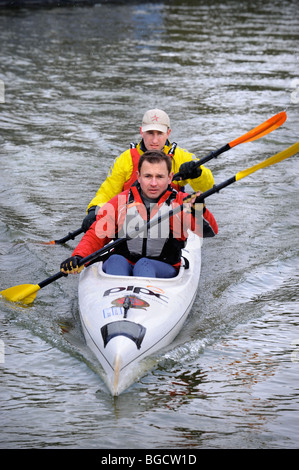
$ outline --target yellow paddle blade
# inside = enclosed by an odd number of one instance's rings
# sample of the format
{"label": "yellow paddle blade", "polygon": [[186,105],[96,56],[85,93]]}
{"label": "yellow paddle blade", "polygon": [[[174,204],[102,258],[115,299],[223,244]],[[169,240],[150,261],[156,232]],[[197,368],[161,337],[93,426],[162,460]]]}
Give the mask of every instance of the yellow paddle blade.
{"label": "yellow paddle blade", "polygon": [[253,173],[258,170],[277,163],[285,159],[290,157],[299,152],[299,141],[294,144],[285,150],[267,159],[262,162],[251,167],[245,170],[238,172],[235,176],[235,180],[237,181]]}
{"label": "yellow paddle blade", "polygon": [[284,123],[287,118],[287,113],[284,111],[277,114],[255,128],[248,132],[242,136],[229,143],[229,147],[231,148],[239,144],[244,143],[250,142],[258,139],[266,135],[279,127]]}
{"label": "yellow paddle blade", "polygon": [[40,288],[40,287],[37,283],[36,285],[30,284],[22,284],[24,285],[20,285],[9,288],[0,292],[3,297],[10,301],[15,302],[21,302],[25,304],[29,304],[33,302],[36,296],[37,292]]}

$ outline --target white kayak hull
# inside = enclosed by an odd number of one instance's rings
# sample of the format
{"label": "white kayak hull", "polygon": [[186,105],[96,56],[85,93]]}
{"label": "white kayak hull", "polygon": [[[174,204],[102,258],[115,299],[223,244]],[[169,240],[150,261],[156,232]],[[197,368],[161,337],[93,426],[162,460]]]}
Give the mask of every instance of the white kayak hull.
{"label": "white kayak hull", "polygon": [[[177,276],[170,279],[118,276],[108,275],[102,271],[102,262],[98,262],[83,270],[80,276],[79,287],[79,307],[82,326],[87,345],[94,354],[104,370],[105,374],[105,381],[112,395],[119,395],[142,375],[142,370],[139,366],[142,360],[169,345],[180,331],[192,307],[196,294],[200,277],[201,261],[201,249],[202,239],[190,233],[186,248],[182,251],[183,259],[182,266]],[[130,308],[126,309],[127,302]]]}

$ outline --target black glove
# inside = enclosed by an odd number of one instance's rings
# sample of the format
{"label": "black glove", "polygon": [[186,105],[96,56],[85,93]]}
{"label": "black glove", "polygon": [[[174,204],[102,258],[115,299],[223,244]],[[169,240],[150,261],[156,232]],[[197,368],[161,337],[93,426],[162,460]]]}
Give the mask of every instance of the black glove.
{"label": "black glove", "polygon": [[202,170],[199,165],[199,161],[197,161],[193,160],[193,161],[186,162],[181,165],[179,169],[179,176],[180,176],[182,180],[192,179],[196,178],[200,176],[202,172]]}
{"label": "black glove", "polygon": [[81,256],[74,256],[67,259],[61,263],[60,267],[60,271],[66,274],[75,274],[79,273],[83,270],[84,266],[85,265],[79,266],[79,263],[82,258]]}
{"label": "black glove", "polygon": [[93,206],[89,208],[87,216],[84,219],[82,223],[82,228],[85,233],[95,221],[96,219],[96,213],[95,215],[96,206]]}

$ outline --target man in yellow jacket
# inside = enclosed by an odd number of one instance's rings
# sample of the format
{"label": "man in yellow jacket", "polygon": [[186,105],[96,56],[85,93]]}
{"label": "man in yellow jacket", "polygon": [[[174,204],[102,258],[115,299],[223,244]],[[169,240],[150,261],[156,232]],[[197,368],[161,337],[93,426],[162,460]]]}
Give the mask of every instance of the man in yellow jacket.
{"label": "man in yellow jacket", "polygon": [[134,184],[137,179],[138,163],[140,156],[147,150],[163,150],[165,154],[168,154],[172,160],[172,173],[180,172],[185,178],[172,184],[178,190],[189,183],[195,192],[199,191],[203,192],[211,188],[214,184],[214,179],[211,171],[207,168],[203,166],[197,166],[198,159],[191,153],[177,146],[177,143],[170,143],[169,136],[171,131],[169,116],[163,111],[156,108],[148,111],[144,114],[140,131],[142,139],[138,144],[131,144],[131,147],[120,155],[115,161],[109,172],[107,177],[87,207],[88,214],[84,219],[82,225],[83,230],[86,232],[91,225],[96,219],[96,215],[99,208],[109,201],[116,195],[127,189]]}

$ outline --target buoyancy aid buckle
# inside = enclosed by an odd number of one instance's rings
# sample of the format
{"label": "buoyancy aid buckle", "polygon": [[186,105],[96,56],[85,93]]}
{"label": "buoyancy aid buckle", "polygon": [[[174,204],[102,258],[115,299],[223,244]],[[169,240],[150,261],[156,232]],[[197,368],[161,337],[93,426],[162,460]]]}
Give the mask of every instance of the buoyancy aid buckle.
{"label": "buoyancy aid buckle", "polygon": [[175,149],[176,151],[177,143],[175,142],[173,142],[171,147],[168,153],[168,157],[169,155],[172,159],[174,157]]}

